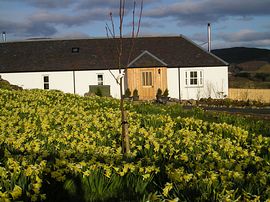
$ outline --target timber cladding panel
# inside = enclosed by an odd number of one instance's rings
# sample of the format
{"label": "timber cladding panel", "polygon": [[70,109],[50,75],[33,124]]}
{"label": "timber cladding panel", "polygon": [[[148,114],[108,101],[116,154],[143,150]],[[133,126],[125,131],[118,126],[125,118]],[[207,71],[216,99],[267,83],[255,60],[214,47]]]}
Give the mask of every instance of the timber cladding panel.
{"label": "timber cladding panel", "polygon": [[128,87],[132,93],[135,89],[137,89],[139,94],[139,98],[142,100],[148,100],[155,99],[158,88],[162,89],[163,92],[167,87],[167,68],[165,67],[154,67],[152,68],[128,68],[127,73],[127,89]]}
{"label": "timber cladding panel", "polygon": [[229,88],[229,98],[237,100],[245,100],[245,101],[249,99],[250,100],[255,100],[263,102],[270,103],[270,89],[243,89]]}

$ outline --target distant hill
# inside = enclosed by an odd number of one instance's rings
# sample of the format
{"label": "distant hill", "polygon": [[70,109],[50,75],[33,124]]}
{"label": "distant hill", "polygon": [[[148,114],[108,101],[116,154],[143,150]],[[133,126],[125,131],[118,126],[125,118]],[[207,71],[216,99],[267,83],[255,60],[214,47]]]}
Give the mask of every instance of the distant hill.
{"label": "distant hill", "polygon": [[222,59],[229,63],[234,63],[236,64],[245,62],[250,61],[268,61],[266,62],[270,63],[270,50],[268,49],[251,48],[241,47],[233,47],[235,48],[217,49],[212,51],[212,53],[216,55]]}
{"label": "distant hill", "polygon": [[229,69],[230,73],[229,80],[229,86],[233,88],[270,88],[270,50],[268,49],[251,48],[241,47],[233,47],[235,48],[217,49],[211,52],[216,55],[222,59],[230,64]]}

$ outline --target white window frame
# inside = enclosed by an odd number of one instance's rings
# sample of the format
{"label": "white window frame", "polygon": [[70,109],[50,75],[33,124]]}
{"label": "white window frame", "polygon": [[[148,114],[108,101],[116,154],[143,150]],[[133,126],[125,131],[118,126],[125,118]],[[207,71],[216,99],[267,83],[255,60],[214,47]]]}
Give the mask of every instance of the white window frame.
{"label": "white window frame", "polygon": [[[104,85],[104,74],[99,74],[101,73],[97,74],[97,84],[100,85]],[[101,79],[98,78],[101,76]]]}
{"label": "white window frame", "polygon": [[[187,70],[189,71],[185,71],[185,86],[188,87],[202,87],[204,84],[204,74],[203,70]],[[196,74],[196,78],[195,76]]]}
{"label": "white window frame", "polygon": [[[50,76],[48,75],[44,75],[42,76],[43,82],[43,89],[45,90],[49,90],[50,88]],[[48,79],[48,81],[45,81],[46,76]],[[45,85],[48,85],[48,88],[45,88]]]}

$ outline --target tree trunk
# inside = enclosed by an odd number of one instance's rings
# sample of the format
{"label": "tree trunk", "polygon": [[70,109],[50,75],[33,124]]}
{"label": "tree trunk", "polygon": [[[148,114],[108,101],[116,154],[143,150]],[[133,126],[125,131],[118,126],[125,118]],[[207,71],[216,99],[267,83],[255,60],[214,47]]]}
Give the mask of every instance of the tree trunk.
{"label": "tree trunk", "polygon": [[120,102],[121,117],[122,131],[121,138],[122,148],[122,152],[123,154],[127,154],[130,153],[130,146],[129,141],[128,126],[127,115],[127,111],[124,110],[124,103],[123,90],[122,88],[123,84],[123,80],[121,77],[120,84],[120,97],[121,95]]}

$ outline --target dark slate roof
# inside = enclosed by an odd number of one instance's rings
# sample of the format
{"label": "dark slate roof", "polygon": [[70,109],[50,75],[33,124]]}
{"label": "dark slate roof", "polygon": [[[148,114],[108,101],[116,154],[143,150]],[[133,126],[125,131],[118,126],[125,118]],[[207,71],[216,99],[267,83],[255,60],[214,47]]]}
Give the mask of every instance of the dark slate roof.
{"label": "dark slate roof", "polygon": [[[76,40],[45,40],[35,41],[13,42],[0,43],[0,72],[26,72],[49,71],[86,70],[93,69],[93,70],[112,69],[118,68],[118,59],[117,55],[119,44],[119,39],[78,39]],[[175,37],[140,37],[135,39],[132,46],[132,38],[123,38],[123,54],[121,60],[121,65],[126,66],[144,52],[147,51],[154,57],[146,55],[136,62],[134,62],[134,66],[143,65],[140,67],[157,66],[164,66],[165,63],[169,67],[188,67],[221,66],[227,65],[227,63],[212,54],[207,52],[183,36]],[[72,53],[72,48],[79,48],[79,53]],[[128,53],[134,47],[131,54]],[[162,61],[163,63],[158,62],[156,61]],[[158,60],[152,58],[158,58]]]}

